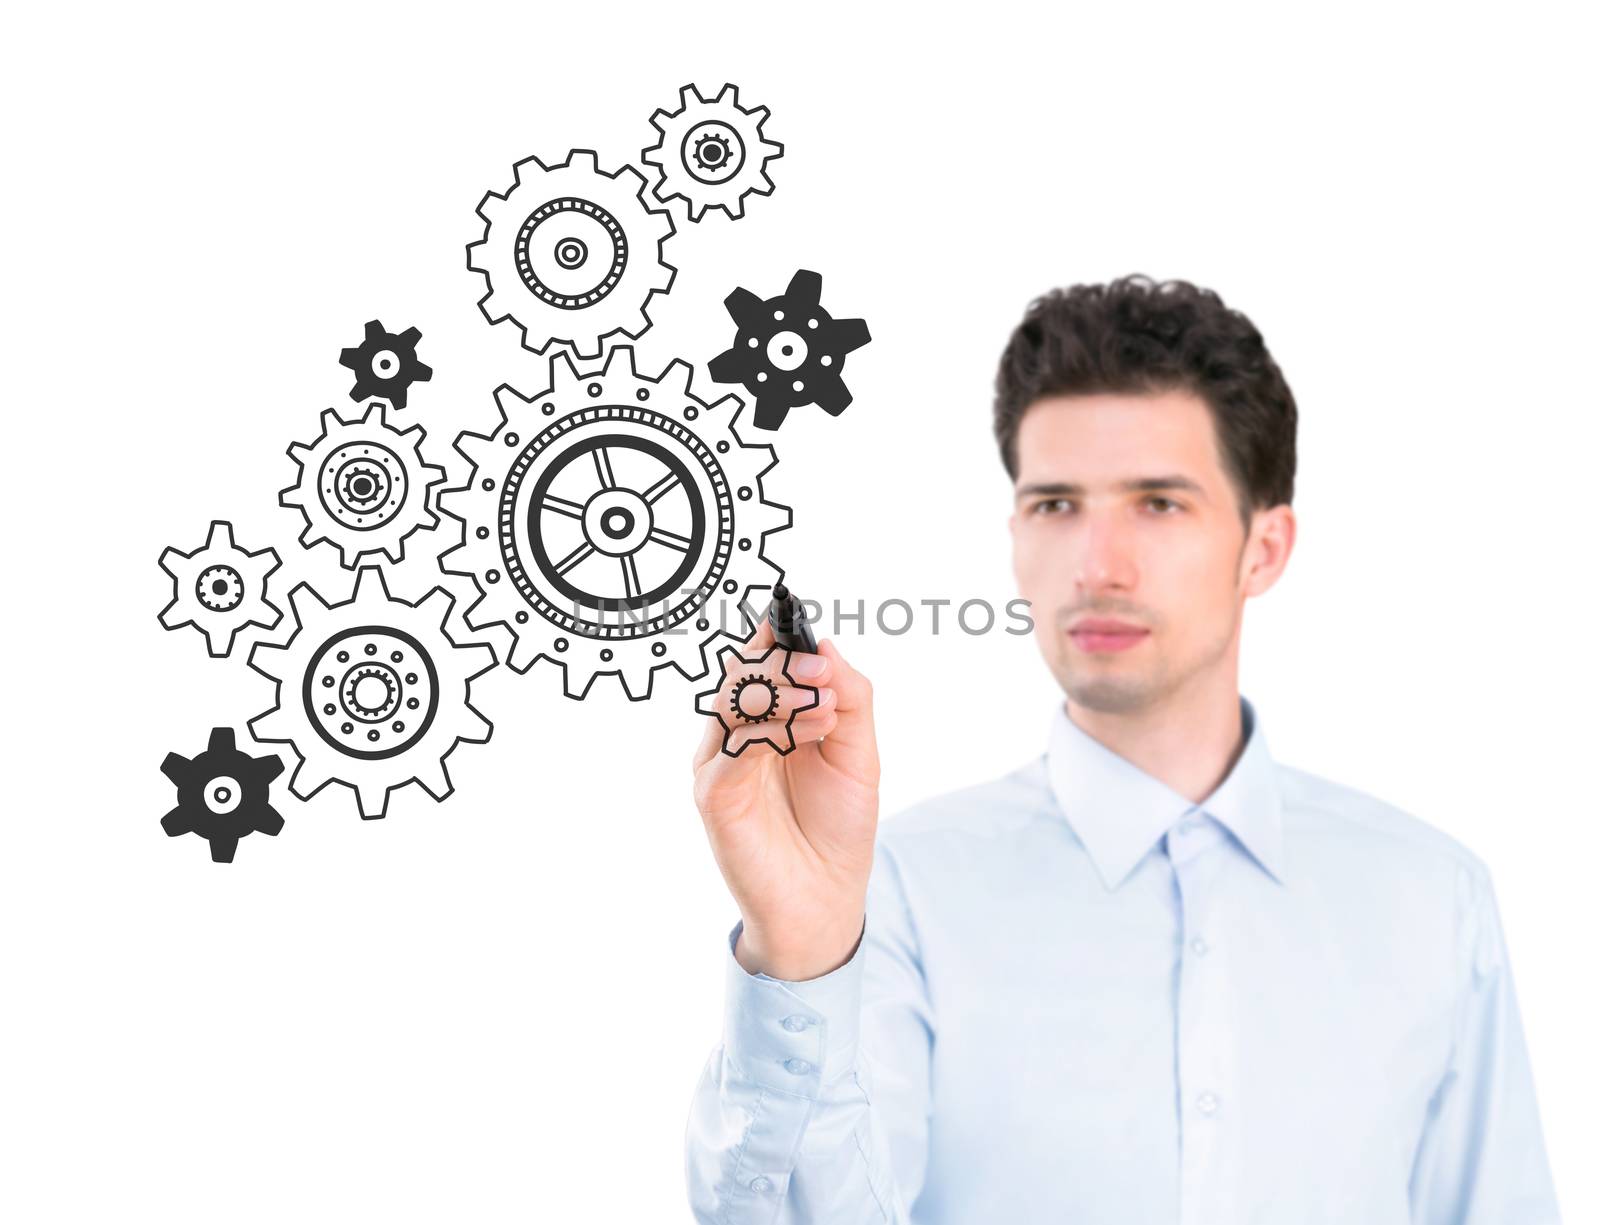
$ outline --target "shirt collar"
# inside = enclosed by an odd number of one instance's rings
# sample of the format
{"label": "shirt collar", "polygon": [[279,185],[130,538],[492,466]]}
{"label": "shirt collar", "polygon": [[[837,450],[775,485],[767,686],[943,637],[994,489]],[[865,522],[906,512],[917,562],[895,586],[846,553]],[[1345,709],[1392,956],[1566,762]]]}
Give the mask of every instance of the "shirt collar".
{"label": "shirt collar", "polygon": [[1117,888],[1139,862],[1179,819],[1198,808],[1220,823],[1276,881],[1284,881],[1282,811],[1275,766],[1254,706],[1241,695],[1241,717],[1246,746],[1223,783],[1197,805],[1089,735],[1068,717],[1065,702],[1057,703],[1047,753],[1047,774],[1060,809],[1087,852],[1108,890]]}

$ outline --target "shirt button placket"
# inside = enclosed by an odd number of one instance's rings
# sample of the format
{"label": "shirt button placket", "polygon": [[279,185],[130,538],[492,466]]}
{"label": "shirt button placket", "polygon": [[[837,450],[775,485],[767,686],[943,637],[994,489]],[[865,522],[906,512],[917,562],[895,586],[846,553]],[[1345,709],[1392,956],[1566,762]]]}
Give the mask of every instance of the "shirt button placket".
{"label": "shirt button placket", "polygon": [[1221,1048],[1227,1036],[1219,1030],[1219,993],[1225,990],[1214,965],[1204,959],[1213,949],[1200,930],[1216,912],[1211,890],[1221,857],[1213,840],[1202,838],[1203,820],[1187,816],[1169,834],[1166,845],[1174,876],[1178,907],[1180,961],[1176,1007],[1177,1064],[1182,1115],[1180,1122],[1180,1221],[1185,1225],[1213,1225],[1219,1116],[1222,1108]]}

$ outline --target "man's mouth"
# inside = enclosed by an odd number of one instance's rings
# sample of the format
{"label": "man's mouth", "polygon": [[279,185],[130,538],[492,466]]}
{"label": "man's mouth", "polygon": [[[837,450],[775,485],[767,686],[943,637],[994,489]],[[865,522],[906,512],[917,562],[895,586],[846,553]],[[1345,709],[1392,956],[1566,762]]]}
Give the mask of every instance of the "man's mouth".
{"label": "man's mouth", "polygon": [[1129,649],[1148,636],[1149,630],[1131,623],[1102,618],[1084,618],[1073,624],[1068,633],[1074,644],[1082,650],[1092,653],[1114,653]]}

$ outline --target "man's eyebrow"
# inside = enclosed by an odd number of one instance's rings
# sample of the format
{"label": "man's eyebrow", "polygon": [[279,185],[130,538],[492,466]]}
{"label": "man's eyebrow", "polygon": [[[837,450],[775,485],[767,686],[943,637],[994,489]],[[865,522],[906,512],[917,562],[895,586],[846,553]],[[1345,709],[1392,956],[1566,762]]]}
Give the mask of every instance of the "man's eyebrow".
{"label": "man's eyebrow", "polygon": [[[1206,494],[1202,486],[1191,478],[1178,474],[1173,474],[1129,479],[1118,483],[1116,488],[1123,491],[1134,492],[1172,490],[1185,490],[1205,500]],[[1035,482],[1017,487],[1015,498],[1033,495],[1064,496],[1081,496],[1086,491],[1082,485],[1068,482]]]}

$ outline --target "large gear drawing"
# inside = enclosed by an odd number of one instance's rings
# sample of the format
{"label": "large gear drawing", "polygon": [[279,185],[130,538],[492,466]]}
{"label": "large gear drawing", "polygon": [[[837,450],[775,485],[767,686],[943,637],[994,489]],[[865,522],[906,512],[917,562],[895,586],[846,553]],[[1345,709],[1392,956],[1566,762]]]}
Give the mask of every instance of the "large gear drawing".
{"label": "large gear drawing", "polygon": [[597,356],[605,339],[619,334],[635,339],[651,325],[645,309],[652,295],[669,291],[677,269],[663,262],[662,245],[675,231],[670,213],[645,203],[645,178],[636,168],[624,166],[610,173],[599,169],[594,151],[573,150],[565,162],[548,164],[529,156],[514,167],[515,183],[503,194],[488,191],[476,211],[485,223],[483,237],[467,246],[468,268],[484,275],[489,288],[478,305],[491,324],[509,318],[521,330],[524,347],[541,354],[552,344],[571,345],[580,357]]}
{"label": "large gear drawing", "polygon": [[507,663],[521,673],[542,657],[562,668],[566,695],[583,699],[598,674],[617,674],[630,700],[649,698],[655,671],[671,664],[691,680],[706,674],[705,643],[720,632],[753,624],[750,594],[779,582],[783,573],[764,556],[766,535],[790,526],[790,508],[767,500],[761,478],[777,462],[772,447],[742,442],[733,421],[742,406],[732,395],[710,404],[690,392],[691,367],[676,360],[657,378],[636,372],[632,347],[617,346],[602,368],[581,373],[565,353],[551,359],[549,389],[530,399],[506,385],[496,391],[502,420],[491,435],[462,432],[455,446],[474,466],[467,484],[441,494],[441,509],[464,523],[463,541],[439,558],[446,572],[472,577],[481,595],[465,612],[473,631],[504,624],[515,640]]}
{"label": "large gear drawing", "polygon": [[265,599],[267,579],[281,565],[277,552],[269,547],[251,553],[235,545],[231,523],[213,520],[204,545],[186,554],[171,546],[162,552],[158,565],[173,579],[173,598],[158,616],[161,624],[170,631],[192,625],[205,636],[211,657],[228,656],[240,631],[252,625],[270,630],[279,623],[283,612]]}
{"label": "large gear drawing", "polygon": [[331,408],[321,415],[322,433],[312,444],[293,443],[288,452],[301,469],[296,483],[280,492],[280,505],[298,508],[307,522],[299,541],[305,548],[326,540],[340,549],[342,566],[355,569],[364,557],[380,552],[395,564],[403,560],[403,541],[416,530],[436,527],[439,517],[429,504],[433,488],[444,481],[445,469],[424,462],[419,448],[426,436],[420,424],[401,431],[386,422],[387,404],[374,400],[363,417],[347,421]]}
{"label": "large gear drawing", "polygon": [[397,334],[387,332],[380,321],[372,320],[365,325],[364,338],[360,346],[344,348],[338,361],[355,375],[356,381],[349,393],[351,399],[358,401],[379,398],[387,399],[398,410],[406,407],[409,389],[413,383],[431,381],[432,369],[417,358],[416,349],[422,334],[415,326]]}
{"label": "large gear drawing", "polygon": [[743,287],[735,288],[724,303],[739,330],[732,346],[709,363],[708,371],[717,382],[743,384],[756,398],[755,427],[778,430],[791,407],[813,403],[835,417],[852,402],[852,394],[841,379],[846,354],[871,341],[864,319],[833,319],[820,305],[822,278],[817,272],[797,270],[783,295],[763,300]]}
{"label": "large gear drawing", "polygon": [[[765,743],[784,756],[795,749],[792,731],[795,715],[818,705],[820,689],[798,682],[788,671],[792,653],[775,644],[758,653],[746,654],[739,646],[729,644],[718,651],[717,687],[696,694],[695,709],[700,713],[716,717],[723,730],[722,753],[737,757],[754,743]],[[798,693],[809,693],[809,700],[784,706],[779,695],[780,684]],[[772,724],[757,733],[753,726]]]}
{"label": "large gear drawing", "polygon": [[237,749],[232,728],[214,727],[206,750],[191,760],[169,752],[160,769],[177,789],[177,805],[162,818],[162,828],[172,837],[194,832],[208,841],[214,862],[232,862],[239,839],[255,831],[276,837],[285,822],[269,803],[270,784],[284,768],[278,755],[253,757]]}
{"label": "large gear drawing", "polygon": [[330,606],[304,582],[289,595],[299,626],[286,645],[259,643],[250,651],[250,666],[278,683],[276,705],[250,721],[251,734],[263,742],[290,744],[301,761],[289,783],[293,794],[307,800],[332,781],[354,789],[363,819],[384,817],[390,792],[415,781],[436,800],[444,800],[453,789],[444,763],[460,742],[487,742],[493,727],[471,704],[471,682],[494,665],[493,649],[481,644],[457,645],[443,626],[455,599],[440,586],[414,605],[390,595],[379,568],[361,567],[351,599]]}
{"label": "large gear drawing", "polygon": [[720,208],[732,219],[742,218],[745,196],[772,194],[773,185],[766,171],[767,163],[782,156],[784,145],[764,138],[762,127],[769,115],[766,107],[746,109],[739,106],[737,87],[727,83],[714,99],[707,101],[692,84],[680,90],[680,108],[675,112],[658,109],[650,120],[660,135],[660,142],[642,152],[642,160],[662,172],[653,192],[664,203],[678,197],[686,201],[690,221],[698,221],[707,208]]}

